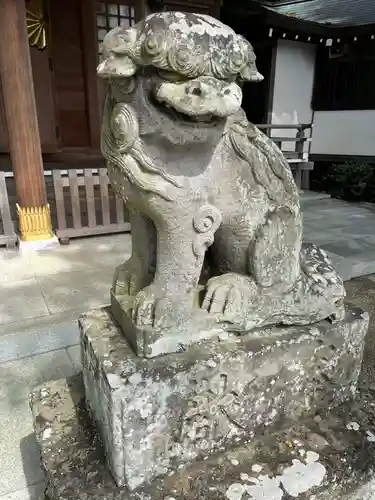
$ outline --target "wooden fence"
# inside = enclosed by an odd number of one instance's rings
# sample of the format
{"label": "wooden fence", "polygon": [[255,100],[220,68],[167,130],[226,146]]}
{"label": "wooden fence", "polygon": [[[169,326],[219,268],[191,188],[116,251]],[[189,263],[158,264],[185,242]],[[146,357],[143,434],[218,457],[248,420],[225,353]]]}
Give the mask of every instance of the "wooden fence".
{"label": "wooden fence", "polygon": [[130,231],[130,225],[127,221],[127,212],[122,200],[117,197],[110,186],[106,168],[92,169],[87,168],[83,170],[71,169],[66,171],[56,170],[52,171],[55,205],[54,209],[56,218],[56,234],[59,239],[124,232]]}
{"label": "wooden fence", "polygon": [[[309,155],[311,138],[306,135],[307,130],[312,130],[314,124],[310,123],[311,124],[294,124],[290,125],[272,124],[267,124],[257,125],[257,127],[265,133],[280,147],[288,161],[295,177],[296,184],[299,189],[309,189],[310,173],[314,166],[313,162],[309,161]],[[284,135],[276,136],[272,133],[279,130],[292,132],[296,130],[295,135]],[[295,143],[294,151],[284,148],[285,142],[290,142]]]}
{"label": "wooden fence", "polygon": [[5,173],[0,171],[0,245],[5,245],[9,247],[15,246],[17,242],[17,237],[15,232],[11,214],[10,205],[7,191]]}

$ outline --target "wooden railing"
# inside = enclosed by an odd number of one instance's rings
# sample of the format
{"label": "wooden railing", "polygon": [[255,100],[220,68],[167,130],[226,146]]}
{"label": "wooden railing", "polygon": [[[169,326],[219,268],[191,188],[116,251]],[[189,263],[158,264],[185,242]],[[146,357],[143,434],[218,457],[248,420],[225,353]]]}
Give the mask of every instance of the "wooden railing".
{"label": "wooden railing", "polygon": [[57,221],[56,234],[59,239],[124,232],[130,231],[130,225],[126,218],[127,212],[122,200],[116,196],[110,186],[106,168],[93,169],[85,168],[84,170],[70,169],[66,171],[52,170],[56,216]]}
{"label": "wooden railing", "polygon": [[6,183],[6,178],[4,172],[0,171],[0,245],[5,245],[9,247],[15,246],[17,242],[17,237],[14,228],[12,220],[10,207]]}
{"label": "wooden railing", "polygon": [[[309,189],[309,181],[310,171],[313,170],[313,162],[309,161],[309,152],[310,148],[306,149],[305,145],[311,142],[311,137],[307,136],[306,131],[313,129],[313,123],[308,124],[290,124],[286,125],[280,124],[262,124],[256,126],[260,129],[274,141],[283,152],[289,163],[295,177],[296,184],[299,189]],[[275,136],[272,132],[276,130],[296,131],[295,136],[289,136],[285,135]],[[293,152],[283,147],[286,142],[295,142],[295,147]]]}

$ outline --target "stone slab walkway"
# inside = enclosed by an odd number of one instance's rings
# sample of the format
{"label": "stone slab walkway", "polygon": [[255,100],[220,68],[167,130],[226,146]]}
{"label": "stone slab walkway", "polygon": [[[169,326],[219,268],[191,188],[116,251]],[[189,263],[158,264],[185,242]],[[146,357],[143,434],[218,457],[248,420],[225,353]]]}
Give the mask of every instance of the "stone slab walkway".
{"label": "stone slab walkway", "polygon": [[0,249],[0,362],[42,353],[76,344],[78,339],[77,320],[80,313],[100,306],[109,302],[109,291],[114,268],[129,257],[131,249],[129,234],[92,238],[72,241],[69,246],[59,246],[47,251],[30,254],[20,254]]}
{"label": "stone slab walkway", "polygon": [[315,243],[326,250],[344,281],[352,278],[375,273],[375,204],[354,204],[335,199],[305,200],[301,199],[304,216],[304,241],[311,243]]}
{"label": "stone slab walkway", "polygon": [[[28,403],[29,390],[39,383],[72,375],[80,370],[77,319],[81,312],[108,303],[111,279],[114,267],[130,256],[131,247],[129,234],[72,241],[70,245],[39,254],[21,255],[0,249],[0,485],[0,500],[42,500],[43,482]],[[353,205],[336,200],[304,197],[303,205],[305,224],[305,240],[321,245],[327,250],[341,273],[346,279],[363,274],[375,273],[375,206]],[[365,279],[371,286],[366,288],[366,297],[375,307],[374,280]],[[357,296],[358,285],[353,281],[348,283],[349,295]],[[359,306],[365,300],[359,296]],[[371,352],[375,352],[372,344]]]}

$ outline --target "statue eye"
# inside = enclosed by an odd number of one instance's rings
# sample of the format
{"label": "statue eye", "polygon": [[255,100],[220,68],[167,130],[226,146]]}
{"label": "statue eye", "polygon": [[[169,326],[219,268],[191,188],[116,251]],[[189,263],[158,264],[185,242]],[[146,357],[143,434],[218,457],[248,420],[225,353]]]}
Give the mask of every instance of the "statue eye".
{"label": "statue eye", "polygon": [[162,70],[158,69],[158,75],[164,80],[172,82],[177,82],[182,81],[187,79],[183,77],[183,76],[171,71]]}

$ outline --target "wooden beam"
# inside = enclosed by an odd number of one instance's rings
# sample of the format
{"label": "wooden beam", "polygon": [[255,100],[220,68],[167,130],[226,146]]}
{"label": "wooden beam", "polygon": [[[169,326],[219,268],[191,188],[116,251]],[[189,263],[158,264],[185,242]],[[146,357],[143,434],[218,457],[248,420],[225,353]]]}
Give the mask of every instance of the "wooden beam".
{"label": "wooden beam", "polygon": [[189,12],[202,13],[211,15],[218,18],[220,15],[220,11],[222,4],[222,0],[161,0],[162,6],[163,4],[165,10],[176,11]]}
{"label": "wooden beam", "polygon": [[370,156],[370,155],[347,154],[343,155],[339,154],[319,154],[311,153],[309,159],[315,162],[328,163],[331,165],[334,164],[342,164],[348,162],[348,161],[360,163],[367,163],[371,164],[375,166],[375,155]]}
{"label": "wooden beam", "polygon": [[2,42],[0,46],[0,70],[5,109],[9,135],[12,164],[17,190],[19,219],[22,239],[46,239],[52,236],[50,220],[44,178],[40,139],[28,39],[26,25],[25,0],[0,0],[0,30],[2,34]]}

